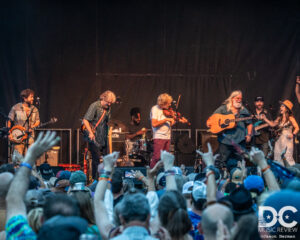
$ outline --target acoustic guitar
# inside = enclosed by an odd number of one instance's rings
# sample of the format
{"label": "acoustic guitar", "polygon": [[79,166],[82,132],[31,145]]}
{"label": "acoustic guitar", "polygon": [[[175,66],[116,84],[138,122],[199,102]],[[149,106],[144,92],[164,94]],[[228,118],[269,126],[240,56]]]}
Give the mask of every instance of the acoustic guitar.
{"label": "acoustic guitar", "polygon": [[234,114],[228,114],[226,115],[222,114],[216,113],[209,117],[206,123],[209,128],[209,130],[208,131],[215,134],[219,133],[225,130],[234,128],[236,126],[236,122],[249,120],[254,118],[254,116],[252,116],[241,118],[236,118]]}

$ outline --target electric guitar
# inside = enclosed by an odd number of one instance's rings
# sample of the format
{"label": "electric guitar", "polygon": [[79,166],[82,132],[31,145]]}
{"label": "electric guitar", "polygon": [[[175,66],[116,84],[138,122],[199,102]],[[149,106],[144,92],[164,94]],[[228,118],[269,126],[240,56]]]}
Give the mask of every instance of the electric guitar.
{"label": "electric guitar", "polygon": [[[89,134],[89,132],[84,124],[82,124],[80,128],[80,129],[84,136],[86,141],[90,142],[88,143],[93,143],[99,148],[102,146],[95,140],[90,139]],[[89,122],[88,122],[93,133],[94,135],[96,131],[96,130],[94,126]]]}
{"label": "electric guitar", "polygon": [[234,114],[228,114],[226,115],[222,114],[216,113],[209,117],[206,123],[209,128],[209,130],[208,131],[215,134],[219,133],[225,130],[234,128],[236,126],[236,122],[249,120],[254,118],[254,116],[247,117],[241,118],[236,118]]}

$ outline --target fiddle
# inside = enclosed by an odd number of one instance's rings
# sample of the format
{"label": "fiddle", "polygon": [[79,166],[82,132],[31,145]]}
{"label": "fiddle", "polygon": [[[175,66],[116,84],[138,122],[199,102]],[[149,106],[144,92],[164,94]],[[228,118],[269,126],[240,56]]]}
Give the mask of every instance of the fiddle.
{"label": "fiddle", "polygon": [[191,123],[184,117],[183,117],[181,113],[175,111],[170,107],[167,109],[163,109],[163,113],[166,117],[171,118],[172,118],[176,121],[178,121],[182,123],[187,123],[185,124],[191,125]]}

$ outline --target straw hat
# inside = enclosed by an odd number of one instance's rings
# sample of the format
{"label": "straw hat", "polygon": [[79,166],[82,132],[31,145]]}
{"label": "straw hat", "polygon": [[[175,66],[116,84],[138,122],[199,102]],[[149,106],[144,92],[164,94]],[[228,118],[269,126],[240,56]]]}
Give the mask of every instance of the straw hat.
{"label": "straw hat", "polygon": [[293,104],[292,102],[288,100],[284,100],[283,103],[281,100],[280,103],[282,104],[292,112]]}

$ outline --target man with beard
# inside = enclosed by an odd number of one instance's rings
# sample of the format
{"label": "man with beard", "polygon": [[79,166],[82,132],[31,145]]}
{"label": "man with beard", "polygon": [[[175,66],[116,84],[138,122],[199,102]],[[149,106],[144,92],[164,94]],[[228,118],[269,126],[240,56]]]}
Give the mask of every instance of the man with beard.
{"label": "man with beard", "polygon": [[269,126],[265,121],[261,120],[264,115],[268,118],[266,119],[271,119],[271,115],[270,114],[264,107],[264,98],[260,96],[257,96],[254,101],[255,107],[255,115],[256,119],[253,124],[255,130],[256,127],[257,128],[264,127],[258,131],[254,131],[255,135],[254,138],[254,142],[257,147],[263,151],[265,156],[267,156],[268,152],[268,141],[270,137]]}
{"label": "man with beard", "polygon": [[128,134],[126,135],[126,139],[128,139],[132,141],[136,141],[141,138],[142,135],[146,133],[146,128],[141,128],[140,124],[141,120],[141,116],[140,109],[137,107],[135,107],[130,110],[131,121],[128,125]]}
{"label": "man with beard", "polygon": [[25,131],[29,133],[29,138],[20,143],[16,143],[12,141],[11,134],[8,139],[11,141],[13,150],[17,150],[20,154],[25,155],[28,148],[34,141],[34,132],[33,128],[39,126],[40,122],[39,112],[37,108],[33,105],[34,101],[34,91],[30,89],[26,89],[21,91],[20,96],[22,101],[13,106],[10,111],[8,116],[9,120],[7,122],[7,127],[10,128],[14,126],[18,125],[25,128]]}
{"label": "man with beard", "polygon": [[92,175],[93,179],[97,179],[97,169],[100,162],[100,155],[107,155],[107,151],[108,143],[107,145],[108,128],[107,124],[110,118],[110,105],[116,102],[116,98],[115,94],[111,91],[107,90],[100,95],[100,99],[90,105],[83,119],[83,123],[85,128],[86,136],[85,136],[89,143],[89,149],[91,153],[92,157]]}
{"label": "man with beard", "polygon": [[[250,142],[251,140],[252,127],[253,127],[251,119],[246,121],[240,121],[236,122],[236,126],[234,128],[225,130],[218,134],[219,147],[220,159],[220,168],[226,168],[226,163],[229,157],[237,159],[241,158],[240,154],[237,154],[236,149],[233,144],[238,144],[242,147],[245,147],[245,142]],[[223,103],[218,109],[216,109],[214,113],[217,113],[225,115],[230,114],[234,114],[236,118],[240,118],[249,117],[250,115],[249,111],[242,105],[242,92],[239,90],[235,90],[231,94]]]}

